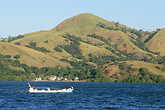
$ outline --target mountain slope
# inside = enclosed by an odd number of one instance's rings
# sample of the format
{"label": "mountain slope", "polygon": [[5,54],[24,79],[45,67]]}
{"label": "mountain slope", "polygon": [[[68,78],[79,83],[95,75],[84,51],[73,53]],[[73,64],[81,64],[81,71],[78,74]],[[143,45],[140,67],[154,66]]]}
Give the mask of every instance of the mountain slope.
{"label": "mountain slope", "polygon": [[[119,23],[111,22],[96,16],[92,14],[87,13],[83,13],[75,16],[66,20],[65,20],[57,26],[49,31],[42,31],[23,35],[25,36],[25,37],[18,39],[12,41],[12,43],[16,43],[19,42],[22,46],[26,45],[30,45],[28,44],[33,41],[37,44],[37,47],[43,47],[49,51],[51,51],[48,54],[59,59],[67,58],[68,59],[72,59],[74,56],[70,54],[67,50],[62,48],[63,47],[69,45],[74,41],[71,41],[76,39],[79,42],[84,42],[80,44],[88,45],[89,48],[82,48],[82,45],[77,47],[81,48],[80,49],[81,53],[84,57],[88,57],[88,54],[93,53],[91,54],[96,54],[103,53],[104,55],[119,56],[115,54],[118,53],[123,54],[119,51],[125,51],[128,53],[133,53],[140,52],[146,54],[147,52],[137,46],[138,45],[133,44],[137,42],[137,40],[138,36],[132,32],[132,33],[128,31],[132,30],[130,31],[134,30],[130,28],[120,24]],[[59,52],[53,49],[60,46],[60,47],[63,51]],[[94,51],[90,51],[92,46]],[[69,36],[65,35],[69,33]],[[47,41],[47,43],[44,42]]]}
{"label": "mountain slope", "polygon": [[19,59],[21,63],[24,63],[30,66],[45,67],[54,67],[60,65],[64,67],[69,66],[69,64],[68,63],[64,63],[52,57],[41,52],[35,51],[37,50],[30,49],[26,47],[14,45],[13,44],[5,43],[0,42],[0,51],[1,49],[0,53],[4,55],[12,55],[10,56],[20,55],[20,59]]}
{"label": "mountain slope", "polygon": [[155,34],[145,45],[151,50],[155,52],[160,52],[160,56],[161,55],[165,56],[165,47],[164,49],[165,45],[165,28],[162,29]]}
{"label": "mountain slope", "polygon": [[165,78],[165,71],[164,71],[160,68],[163,68],[163,65],[156,64],[150,63],[139,61],[128,61],[124,62],[120,62],[115,64],[113,63],[107,64],[103,66],[102,67],[102,71],[105,77],[107,77],[111,78],[111,80],[119,82],[123,82],[127,81],[132,82],[151,82],[149,83],[154,82],[160,78],[160,75],[163,78]]}
{"label": "mountain slope", "polygon": [[[25,34],[3,40],[4,43],[0,43],[0,52],[4,55],[8,54],[13,56],[17,54],[21,56],[20,61],[30,66],[45,67],[50,67],[48,68],[43,68],[35,73],[38,76],[44,73],[44,75],[51,75],[66,76],[73,80],[75,76],[79,77],[83,80],[92,81],[106,81],[131,82],[140,82],[165,82],[164,80],[160,79],[160,75],[164,77],[165,66],[163,64],[165,58],[157,55],[156,51],[163,52],[163,47],[164,43],[163,40],[164,33],[163,29],[159,31],[155,31],[151,33],[140,30],[136,30],[123,25],[116,22],[111,22],[96,16],[92,14],[87,13],[83,13],[72,17],[65,20],[54,28],[48,31],[42,31]],[[69,66],[74,68],[65,68],[55,67],[59,65],[64,67]],[[109,72],[106,68],[113,70]],[[156,80],[151,78],[156,77]],[[158,48],[154,50],[154,47]],[[150,50],[147,48],[149,46]],[[150,51],[152,50],[155,52]],[[157,40],[157,42],[154,41]]]}
{"label": "mountain slope", "polygon": [[[138,37],[134,34],[129,33],[130,32],[124,33],[119,30],[119,31],[114,29],[120,29],[124,28],[126,30],[132,29],[130,28],[125,26],[118,23],[112,22],[106,20],[96,16],[92,14],[87,13],[83,13],[68,19],[64,21],[50,31],[59,32],[63,32],[73,34],[76,36],[81,37],[83,40],[88,41],[92,41],[92,40],[87,38],[87,35],[91,34],[95,34],[100,36],[106,39],[106,40],[110,39],[112,40],[108,42],[113,45],[117,45],[117,48],[123,51],[127,50],[127,52],[145,52],[142,50],[131,42],[128,40],[135,40],[131,38],[136,38]],[[103,28],[97,25],[100,23],[101,23],[105,25],[106,27],[111,28],[112,28],[111,30]],[[125,47],[122,45],[127,45],[127,48],[123,48]],[[132,35],[132,37],[128,37],[131,35],[130,34]]]}
{"label": "mountain slope", "polygon": [[[94,32],[96,28],[97,30],[96,25],[97,23],[102,22],[112,26],[113,28],[115,25],[115,23],[113,23],[101,18],[89,13],[84,13],[77,15],[65,20],[57,26],[54,28],[50,30],[53,31],[57,31],[59,32],[64,31],[68,32],[81,33],[81,30],[85,31],[82,34],[88,33],[92,31],[93,30]],[[95,27],[94,29],[92,28]]]}

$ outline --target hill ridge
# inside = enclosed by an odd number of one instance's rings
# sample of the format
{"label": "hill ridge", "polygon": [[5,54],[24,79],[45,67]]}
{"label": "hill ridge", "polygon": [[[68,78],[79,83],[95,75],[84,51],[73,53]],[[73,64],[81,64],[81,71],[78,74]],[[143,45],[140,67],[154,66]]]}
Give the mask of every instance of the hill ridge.
{"label": "hill ridge", "polygon": [[[163,76],[164,70],[163,61],[164,63],[165,58],[159,55],[156,50],[152,49],[155,47],[149,47],[154,44],[154,39],[159,40],[158,45],[161,44],[159,39],[164,35],[164,29],[162,29],[154,35],[153,33],[147,32],[140,30],[136,30],[129,27],[123,25],[118,22],[111,22],[95,15],[88,13],[83,13],[72,17],[65,20],[55,27],[48,31],[42,31],[30,33],[3,40],[9,48],[4,51],[0,51],[0,53],[14,55],[19,53],[10,49],[12,44],[20,52],[24,53],[20,54],[21,58],[19,60],[24,62],[31,66],[27,60],[27,58],[32,57],[34,58],[34,63],[39,62],[33,66],[44,67],[42,66],[50,67],[54,67],[60,65],[67,68],[66,69],[62,68],[62,72],[60,72],[56,75],[71,77],[77,76],[83,78],[81,79],[89,78],[90,81],[103,81],[111,79],[114,81],[122,81],[116,78],[119,77],[124,81],[130,80],[129,77],[134,78],[134,75],[141,78],[146,77],[144,80],[153,82],[157,81],[152,79],[152,81],[147,79],[149,77],[150,78],[155,77],[152,75],[160,75],[154,72],[157,70],[160,71]],[[130,64],[136,64],[140,67],[134,69],[131,65],[129,65],[129,61],[136,61]],[[56,68],[50,69],[49,74],[56,74],[50,71],[56,70],[60,70],[60,67]],[[28,51],[31,55],[24,59],[24,56]],[[144,69],[147,75],[143,76]],[[148,67],[144,62],[150,63]],[[162,42],[165,40],[161,38]],[[164,52],[161,50],[157,49],[161,52]],[[42,60],[47,59],[46,62]],[[49,70],[45,69],[44,72]],[[2,42],[0,45],[4,45]],[[22,49],[18,49],[19,46]],[[95,78],[99,76],[99,79]],[[142,81],[140,78],[138,81]],[[140,61],[140,66],[138,64]],[[112,67],[114,69],[109,69]],[[6,50],[10,50],[9,52]],[[149,69],[147,70],[143,68]]]}

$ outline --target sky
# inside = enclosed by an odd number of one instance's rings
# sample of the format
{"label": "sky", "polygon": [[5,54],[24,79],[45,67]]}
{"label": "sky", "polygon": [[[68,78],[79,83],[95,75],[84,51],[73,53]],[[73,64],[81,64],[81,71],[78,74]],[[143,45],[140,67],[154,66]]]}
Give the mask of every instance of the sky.
{"label": "sky", "polygon": [[149,31],[152,31],[158,29],[165,28],[165,0],[0,0],[0,38],[5,38],[11,36],[15,36],[33,32],[44,30],[49,30],[55,27],[64,20],[73,16],[77,15],[81,13],[91,13],[95,15],[105,19],[109,21],[119,22],[119,23],[135,29],[141,29]]}

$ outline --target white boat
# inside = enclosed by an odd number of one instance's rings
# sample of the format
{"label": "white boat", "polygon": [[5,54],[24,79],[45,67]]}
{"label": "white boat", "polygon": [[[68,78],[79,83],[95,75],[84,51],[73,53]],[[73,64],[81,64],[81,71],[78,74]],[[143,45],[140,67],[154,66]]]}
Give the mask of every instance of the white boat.
{"label": "white boat", "polygon": [[31,93],[51,93],[64,92],[68,92],[66,93],[71,92],[75,89],[71,86],[70,88],[66,89],[52,89],[49,87],[32,87],[28,82],[29,87],[28,85],[28,92]]}

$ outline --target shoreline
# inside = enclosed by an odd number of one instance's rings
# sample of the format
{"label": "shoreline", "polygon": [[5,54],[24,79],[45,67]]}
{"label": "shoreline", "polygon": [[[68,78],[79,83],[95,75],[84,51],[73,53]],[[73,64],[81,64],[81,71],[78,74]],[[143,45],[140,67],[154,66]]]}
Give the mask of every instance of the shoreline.
{"label": "shoreline", "polygon": [[34,82],[88,82],[84,80],[76,81],[64,81],[66,80],[59,81],[55,81],[57,80],[53,81],[47,80],[41,80],[37,81],[35,80],[31,80]]}

